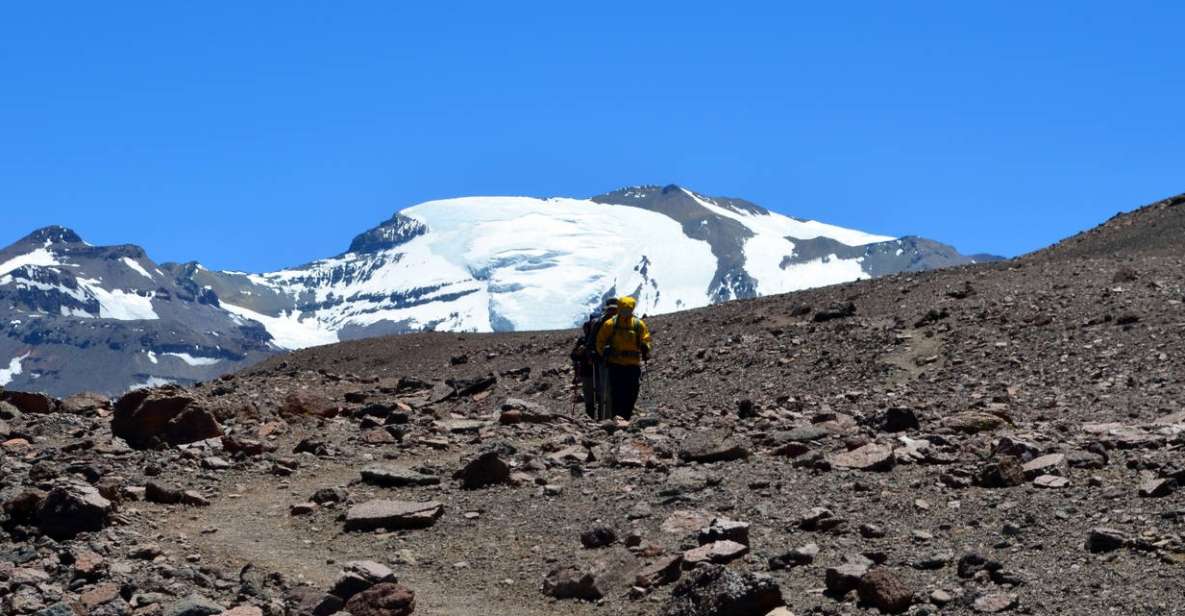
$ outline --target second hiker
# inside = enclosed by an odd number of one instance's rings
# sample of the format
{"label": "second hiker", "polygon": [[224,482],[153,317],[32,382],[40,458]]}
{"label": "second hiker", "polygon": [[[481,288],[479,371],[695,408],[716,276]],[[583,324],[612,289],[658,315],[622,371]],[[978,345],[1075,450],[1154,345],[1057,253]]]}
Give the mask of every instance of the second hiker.
{"label": "second hiker", "polygon": [[575,382],[581,385],[586,414],[592,419],[607,419],[611,417],[612,408],[609,398],[606,367],[596,351],[597,345],[597,335],[602,325],[617,313],[619,299],[611,298],[606,301],[602,311],[593,313],[582,326],[582,334],[578,339],[571,355],[574,365]]}
{"label": "second hiker", "polygon": [[651,335],[645,322],[633,315],[637,303],[634,298],[626,296],[619,299],[617,314],[603,322],[597,334],[595,350],[607,366],[609,388],[613,414],[627,420],[631,419],[639,393],[641,377],[641,361],[648,360],[651,350]]}

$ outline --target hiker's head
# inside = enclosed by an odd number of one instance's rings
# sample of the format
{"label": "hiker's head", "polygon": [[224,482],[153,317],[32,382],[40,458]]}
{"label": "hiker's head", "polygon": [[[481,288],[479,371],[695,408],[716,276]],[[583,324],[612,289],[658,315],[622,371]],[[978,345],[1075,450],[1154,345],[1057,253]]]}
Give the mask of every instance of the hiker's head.
{"label": "hiker's head", "polygon": [[618,299],[618,309],[619,313],[627,315],[632,315],[637,303],[633,297],[625,296]]}
{"label": "hiker's head", "polygon": [[604,310],[605,313],[611,315],[616,314],[618,310],[618,298],[610,298],[606,300]]}

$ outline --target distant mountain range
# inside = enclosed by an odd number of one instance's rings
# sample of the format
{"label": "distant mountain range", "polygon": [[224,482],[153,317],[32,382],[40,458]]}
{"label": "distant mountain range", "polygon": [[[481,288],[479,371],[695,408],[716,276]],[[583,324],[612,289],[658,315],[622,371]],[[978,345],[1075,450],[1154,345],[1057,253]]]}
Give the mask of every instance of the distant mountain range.
{"label": "distant mountain range", "polygon": [[892,238],[781,215],[741,199],[704,196],[678,186],[639,186],[587,198],[470,197],[427,202],[402,210],[384,223],[357,236],[341,255],[272,273],[254,274],[208,270],[195,262],[157,264],[135,245],[95,247],[64,227],[41,228],[0,252],[0,386],[63,395],[85,390],[114,394],[139,386],[205,380],[285,350],[372,336],[428,330],[497,331],[570,328],[608,296],[630,294],[639,297],[639,313],[655,314],[879,276],[998,259],[983,255],[965,256],[945,244],[917,237]]}

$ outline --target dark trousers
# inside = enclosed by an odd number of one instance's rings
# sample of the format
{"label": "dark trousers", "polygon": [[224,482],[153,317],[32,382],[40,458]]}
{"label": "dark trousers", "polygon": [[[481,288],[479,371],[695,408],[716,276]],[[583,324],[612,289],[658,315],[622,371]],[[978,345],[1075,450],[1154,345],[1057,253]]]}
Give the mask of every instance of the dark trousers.
{"label": "dark trousers", "polygon": [[640,366],[625,366],[608,363],[608,377],[614,414],[628,420],[632,418],[633,411],[637,400],[640,388],[641,370]]}

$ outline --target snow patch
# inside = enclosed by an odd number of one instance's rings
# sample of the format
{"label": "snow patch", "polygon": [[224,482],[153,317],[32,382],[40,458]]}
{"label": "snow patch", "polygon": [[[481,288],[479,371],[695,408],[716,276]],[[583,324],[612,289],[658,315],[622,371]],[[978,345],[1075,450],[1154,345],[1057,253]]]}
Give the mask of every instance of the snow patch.
{"label": "snow patch", "polygon": [[228,311],[242,318],[253,320],[261,323],[272,337],[275,345],[290,350],[335,343],[339,341],[336,331],[327,328],[315,318],[301,319],[296,312],[286,312],[277,317],[273,317],[258,313],[245,308],[222,302],[221,306]]}
{"label": "snow patch", "polygon": [[128,257],[124,257],[120,260],[129,268],[152,281],[153,279],[152,275],[136,261]]}
{"label": "snow patch", "polygon": [[701,206],[718,215],[735,220],[743,224],[757,235],[768,234],[799,239],[829,238],[850,246],[857,246],[893,240],[898,238],[890,236],[877,235],[811,220],[801,221],[773,212],[765,214],[742,213],[718,205],[710,199],[685,189],[681,189]]}
{"label": "snow patch", "polygon": [[9,273],[14,270],[27,265],[46,266],[52,266],[63,265],[56,258],[54,254],[45,248],[39,248],[29,253],[19,255],[0,264],[0,275]]}
{"label": "snow patch", "polygon": [[78,283],[83,288],[100,303],[100,318],[104,318],[120,320],[155,320],[159,319],[152,306],[152,295],[142,296],[134,292],[125,291],[121,289],[107,290],[103,288],[98,280],[78,278]]}
{"label": "snow patch", "polygon": [[871,278],[862,268],[863,258],[841,259],[833,254],[821,258],[789,265],[785,268],[783,277],[773,280],[777,286],[771,289],[762,285],[763,293],[770,294],[784,293]]}
{"label": "snow patch", "polygon": [[214,358],[195,356],[187,353],[167,352],[162,355],[175,357],[180,359],[191,366],[208,366],[220,363],[222,360],[218,358]]}
{"label": "snow patch", "polygon": [[175,381],[165,378],[153,376],[148,376],[145,381],[131,386],[127,391],[133,391],[146,388],[159,387],[167,385],[175,384]]}
{"label": "snow patch", "polygon": [[718,215],[735,220],[746,226],[753,234],[744,244],[745,269],[757,284],[757,290],[760,295],[769,295],[852,281],[870,277],[862,268],[862,259],[839,259],[834,255],[784,267],[781,263],[786,256],[794,254],[794,239],[806,240],[821,237],[829,238],[850,246],[856,246],[896,239],[888,236],[879,236],[813,221],[799,221],[776,213],[758,214],[741,213],[717,205],[710,199],[682,189],[690,197],[703,207]]}
{"label": "snow patch", "polygon": [[147,350],[146,354],[150,362],[154,364],[157,364],[159,360],[155,352],[151,350]]}
{"label": "snow patch", "polygon": [[12,382],[14,378],[22,373],[22,363],[31,353],[26,353],[24,355],[14,358],[9,362],[8,367],[0,370],[0,386],[5,386]]}

